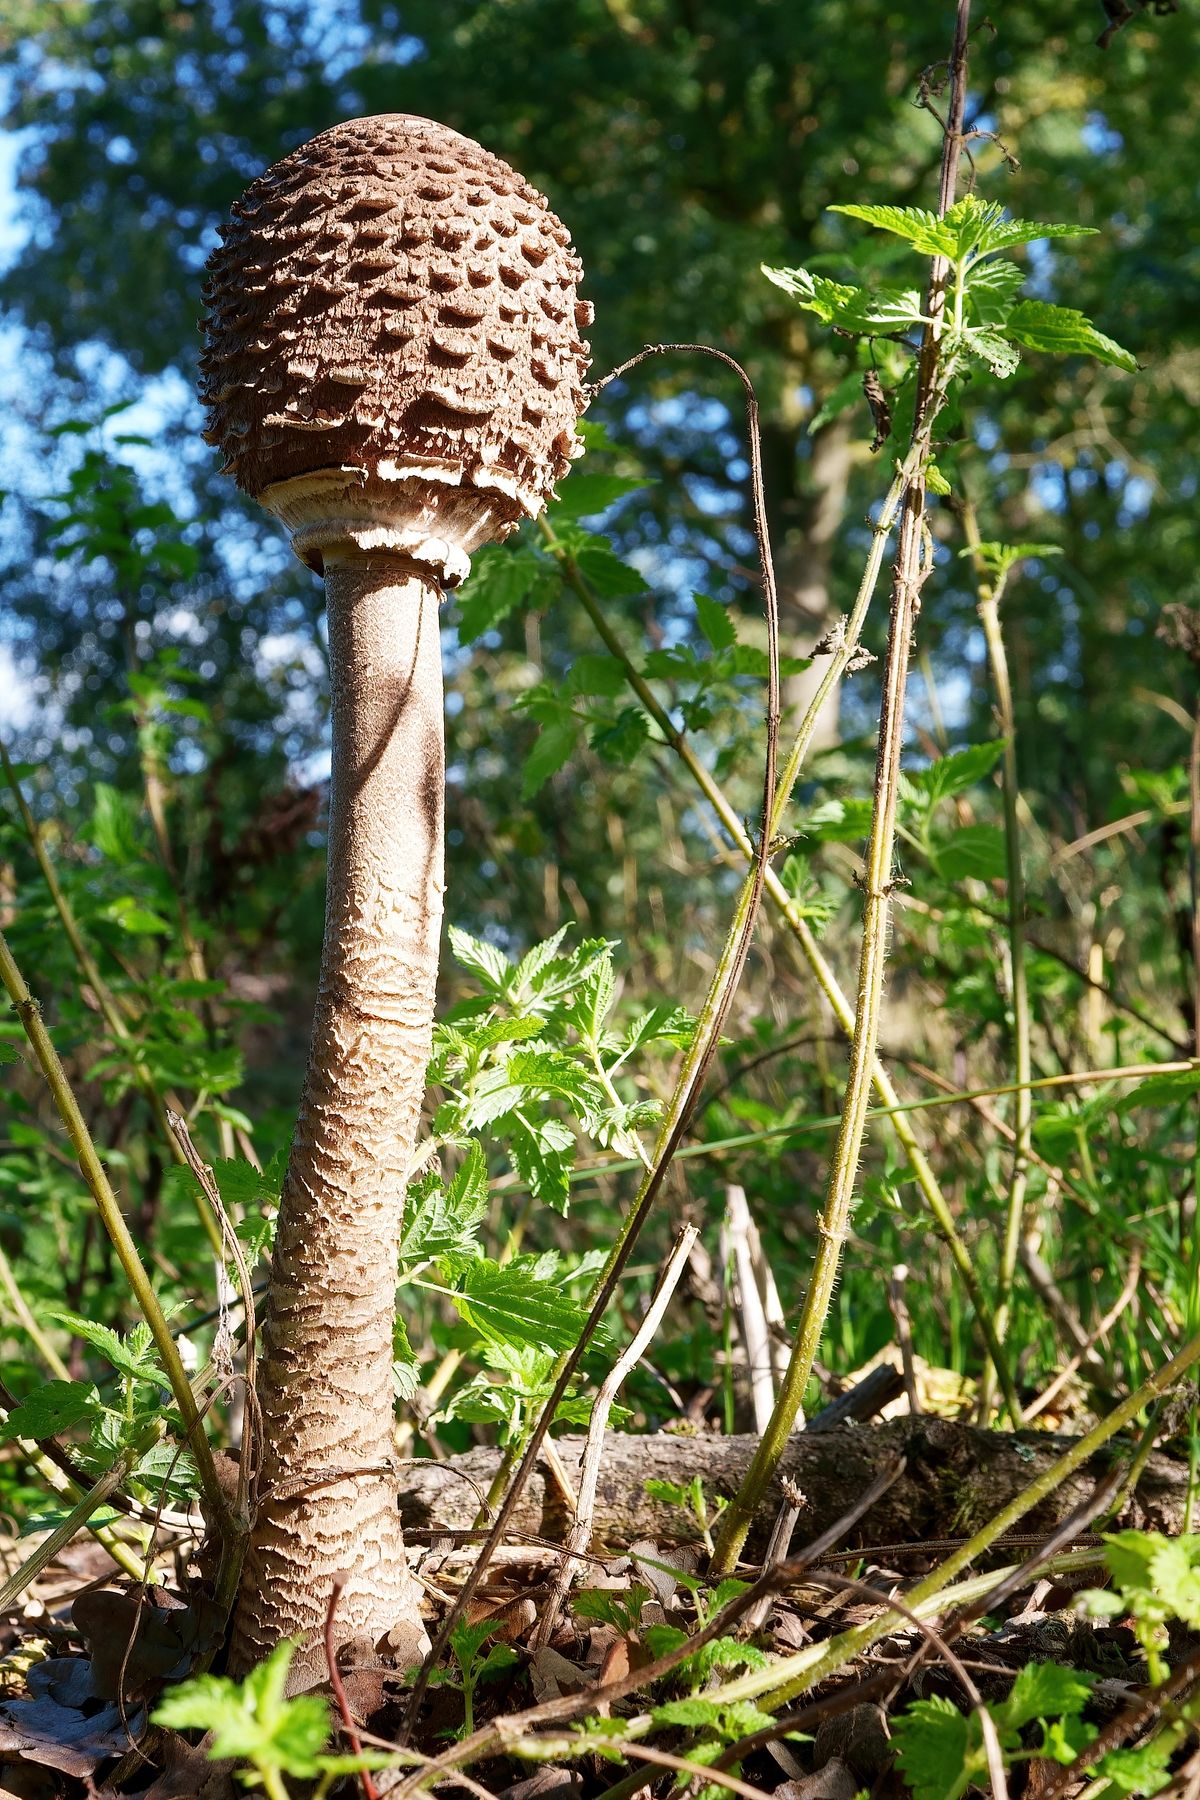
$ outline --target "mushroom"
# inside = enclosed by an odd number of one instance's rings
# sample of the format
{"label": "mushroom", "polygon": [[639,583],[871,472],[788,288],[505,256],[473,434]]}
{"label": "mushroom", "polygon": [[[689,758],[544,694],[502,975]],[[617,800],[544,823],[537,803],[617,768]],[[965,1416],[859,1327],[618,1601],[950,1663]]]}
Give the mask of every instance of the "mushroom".
{"label": "mushroom", "polygon": [[442,591],[463,581],[473,552],[537,514],[581,448],[573,427],[583,405],[590,306],[576,297],[582,267],[547,200],[493,153],[438,123],[400,113],[349,121],[324,132],[268,169],[246,189],[209,262],[202,368],[208,432],[239,486],[288,526],[297,555],[326,581],[332,703],[332,756],[325,930],[306,1078],[282,1198],[261,1337],[259,1494],[235,1617],[233,1666],[247,1669],[286,1635],[306,1640],[308,1677],[324,1674],[318,1643],[335,1576],[348,1574],[336,1618],[340,1641],[368,1641],[409,1662],[425,1650],[417,1588],[405,1565],[393,1465],[395,1295],[400,1229],[431,1041],[443,892],[443,710],[438,610]]}

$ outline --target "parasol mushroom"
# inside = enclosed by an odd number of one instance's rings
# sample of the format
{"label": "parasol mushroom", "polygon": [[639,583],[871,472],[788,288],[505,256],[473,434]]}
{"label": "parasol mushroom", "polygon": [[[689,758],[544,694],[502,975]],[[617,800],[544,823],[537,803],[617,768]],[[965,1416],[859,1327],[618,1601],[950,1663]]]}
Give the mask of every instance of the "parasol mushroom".
{"label": "parasol mushroom", "polygon": [[430,1047],[443,895],[443,708],[438,613],[441,592],[467,575],[471,553],[537,514],[581,447],[573,427],[583,405],[590,307],[575,295],[582,271],[566,230],[537,191],[494,154],[440,124],[408,115],[384,115],[335,125],[274,165],[248,187],[210,260],[202,371],[209,430],[238,485],[288,526],[297,555],[326,581],[332,699],[332,756],[325,930],[307,1073],[283,1192],[261,1336],[259,1498],[235,1617],[233,1666],[247,1669],[286,1634],[306,1640],[311,1677],[334,1576],[349,1572],[337,1619],[339,1639],[387,1643],[401,1662],[423,1653],[418,1591],[405,1565],[392,1465],[395,1284],[404,1202]]}

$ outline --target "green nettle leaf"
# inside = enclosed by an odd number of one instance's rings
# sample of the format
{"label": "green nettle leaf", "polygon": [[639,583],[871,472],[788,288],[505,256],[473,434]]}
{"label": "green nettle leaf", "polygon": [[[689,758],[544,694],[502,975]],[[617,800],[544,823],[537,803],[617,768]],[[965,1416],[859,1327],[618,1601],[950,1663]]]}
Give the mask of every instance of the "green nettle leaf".
{"label": "green nettle leaf", "polygon": [[1160,1733],[1147,1744],[1133,1749],[1123,1749],[1110,1752],[1100,1760],[1096,1771],[1111,1784],[1105,1791],[1105,1800],[1117,1800],[1121,1796],[1154,1795],[1167,1784],[1170,1776],[1170,1767],[1177,1745],[1174,1737]]}
{"label": "green nettle leaf", "polygon": [[968,299],[974,319],[981,325],[1002,324],[1026,278],[1026,271],[1017,264],[1003,258],[992,258],[972,263],[966,271],[965,282]]}
{"label": "green nettle leaf", "polygon": [[568,674],[566,688],[572,695],[614,697],[625,692],[626,680],[622,664],[613,656],[595,653],[581,655],[575,659]]}
{"label": "green nettle leaf", "polygon": [[617,555],[608,540],[601,536],[593,536],[586,543],[573,551],[573,559],[580,573],[599,598],[613,598],[635,595],[647,591],[647,583],[638,571]]}
{"label": "green nettle leaf", "polygon": [[1006,334],[1018,343],[1029,349],[1057,354],[1082,354],[1130,372],[1137,372],[1138,365],[1135,357],[1116,342],[1099,331],[1081,311],[1038,300],[1022,300],[1013,307],[1005,323]]}
{"label": "green nettle leaf", "polygon": [[524,605],[543,574],[543,566],[533,551],[489,544],[473,555],[471,574],[458,599],[459,637],[463,644],[472,643],[499,624],[514,610]]}
{"label": "green nettle leaf", "polygon": [[574,1345],[587,1314],[565,1294],[560,1277],[552,1280],[541,1278],[529,1265],[538,1259],[516,1258],[504,1266],[484,1258],[470,1265],[461,1275],[459,1288],[451,1296],[461,1316],[485,1338],[559,1352]]}
{"label": "green nettle leaf", "polygon": [[577,519],[602,513],[618,499],[647,486],[644,478],[628,478],[602,473],[577,473],[570,476],[562,485],[552,511],[552,519]]}
{"label": "green nettle leaf", "polygon": [[734,622],[727,608],[704,594],[697,593],[694,597],[699,627],[713,650],[719,652],[733,646],[738,639]]}
{"label": "green nettle leaf", "polygon": [[1166,1540],[1156,1546],[1150,1564],[1150,1575],[1153,1588],[1166,1599],[1177,1616],[1185,1623],[1194,1628],[1200,1625],[1200,1537],[1190,1536]]}
{"label": "green nettle leaf", "polygon": [[971,1784],[979,1757],[972,1758],[968,1721],[950,1700],[937,1696],[914,1702],[892,1724],[892,1736],[897,1745],[897,1763],[917,1800],[957,1800]]}
{"label": "green nettle leaf", "polygon": [[552,724],[544,726],[524,762],[522,773],[522,799],[533,799],[547,781],[564,767],[575,752],[581,732],[581,722],[569,715]]}
{"label": "green nettle leaf", "polygon": [[402,1265],[412,1265],[450,1254],[464,1254],[473,1246],[479,1224],[487,1211],[489,1202],[486,1163],[481,1146],[472,1140],[463,1163],[447,1189],[433,1175],[410,1191],[410,1209],[401,1241],[400,1258]]}
{"label": "green nettle leaf", "polygon": [[823,842],[855,843],[862,840],[869,834],[874,803],[868,795],[825,800],[799,820],[795,829],[796,836]]}
{"label": "green nettle leaf", "polygon": [[550,1118],[531,1120],[521,1116],[510,1119],[507,1146],[510,1159],[518,1174],[528,1185],[534,1199],[564,1215],[568,1210],[570,1195],[569,1179],[575,1156],[575,1141],[572,1132],[560,1121]]}
{"label": "green nettle leaf", "polygon": [[286,1675],[297,1644],[285,1639],[264,1663],[252,1671],[241,1684],[227,1678],[202,1675],[167,1693],[153,1715],[155,1722],[177,1729],[196,1729],[213,1733],[210,1757],[244,1760],[259,1768],[283,1772],[302,1780],[321,1774],[320,1754],[330,1738],[330,1723],[326,1701],[310,1693],[285,1699]]}
{"label": "green nettle leaf", "polygon": [[125,1336],[63,1308],[47,1308],[47,1315],[66,1326],[70,1331],[92,1345],[109,1364],[132,1380],[154,1384],[165,1389],[169,1388],[169,1383],[159,1364],[151,1335],[146,1325],[138,1325]]}
{"label": "green nettle leaf", "polygon": [[838,282],[816,274],[806,268],[780,269],[763,265],[763,273],[807,310],[814,312],[827,324],[850,332],[901,331],[923,320],[922,298],[918,290],[882,284],[872,290]]}
{"label": "green nettle leaf", "polygon": [[944,879],[953,882],[971,878],[982,880],[1004,879],[1007,869],[1005,838],[1003,832],[994,826],[983,824],[964,827],[946,839],[937,841],[931,848],[935,865]]}
{"label": "green nettle leaf", "polygon": [[107,783],[97,782],[94,788],[93,812],[89,832],[92,843],[109,860],[122,866],[141,859],[135,815],[129,799]]}
{"label": "green nettle leaf", "polygon": [[830,206],[829,211],[851,217],[901,237],[920,253],[931,256],[937,255],[954,256],[957,248],[957,232],[948,219],[944,220],[921,208],[853,203]]}
{"label": "green nettle leaf", "polygon": [[943,474],[935,462],[929,462],[925,469],[925,479],[927,488],[930,493],[940,496],[950,495],[953,491],[950,483]]}
{"label": "green nettle leaf", "polygon": [[1190,1099],[1200,1087],[1200,1070],[1191,1070],[1174,1074],[1149,1077],[1126,1092],[1117,1104],[1117,1110],[1123,1112],[1142,1106],[1164,1107]]}
{"label": "green nettle leaf", "polygon": [[985,363],[999,379],[1008,379],[1020,365],[1020,354],[1011,342],[997,331],[974,326],[963,333],[962,341],[969,353]]}
{"label": "green nettle leaf", "polygon": [[983,780],[994,770],[1003,754],[1006,740],[997,739],[970,746],[961,751],[940,757],[927,768],[907,776],[907,783],[925,796],[931,806],[948,797],[961,793]]}
{"label": "green nettle leaf", "polygon": [[448,934],[451,951],[456,961],[476,975],[490,992],[500,993],[504,991],[511,974],[512,966],[508,958],[496,947],[472,936],[460,927],[451,924]]}
{"label": "green nettle leaf", "polygon": [[1098,1676],[1050,1662],[1029,1664],[1021,1670],[1006,1700],[992,1709],[998,1725],[1016,1732],[1032,1721],[1079,1714],[1087,1703]]}
{"label": "green nettle leaf", "polygon": [[589,734],[589,745],[609,763],[627,766],[633,762],[650,735],[650,722],[638,706],[626,706],[610,721],[597,725]]}
{"label": "green nettle leaf", "polygon": [[55,1379],[45,1383],[22,1400],[0,1427],[0,1439],[6,1441],[16,1438],[39,1440],[48,1439],[98,1415],[100,1408],[98,1392],[91,1383]]}

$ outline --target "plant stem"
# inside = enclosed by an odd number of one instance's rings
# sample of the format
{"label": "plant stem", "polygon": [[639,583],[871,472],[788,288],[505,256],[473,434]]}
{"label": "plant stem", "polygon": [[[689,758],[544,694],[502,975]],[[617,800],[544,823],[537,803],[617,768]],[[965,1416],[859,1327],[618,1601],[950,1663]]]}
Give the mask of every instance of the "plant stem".
{"label": "plant stem", "polygon": [[187,1442],[195,1458],[203,1491],[215,1522],[225,1529],[229,1518],[196,1401],[166,1319],[152,1287],[70,1083],[34,999],[0,933],[0,979],[19,1018],[65,1126],[81,1170],[140,1311],[150,1329],[184,1425]]}
{"label": "plant stem", "polygon": [[[1069,1477],[1200,1362],[1199,1334],[1115,1409],[1075,1443],[967,1541],[902,1597],[908,1609],[922,1611],[940,1595],[944,1606],[950,1597],[944,1591],[960,1572],[989,1551],[998,1538],[1009,1532],[1033,1509],[1050,1498]],[[881,1617],[841,1634],[807,1651],[706,1694],[716,1706],[769,1694],[765,1707],[776,1710],[834,1673],[900,1626],[900,1615],[885,1612]],[[986,1584],[997,1578],[990,1574],[977,1579]],[[1100,1552],[1084,1552],[1098,1560]]]}
{"label": "plant stem", "polygon": [[[714,810],[736,848],[748,863],[755,856],[754,846],[735,807],[656,696],[612,626],[578,566],[559,544],[550,528],[543,523],[543,533],[602,642],[622,666],[628,684]],[[959,1234],[951,1210],[881,1059],[873,1058],[872,1081],[902,1145],[919,1190],[953,1258],[974,1309],[1009,1412],[1014,1418],[1020,1410],[1015,1388],[970,1252]],[[854,1034],[855,1013],[808,925],[774,868],[767,868],[765,894],[792,935],[847,1036]],[[835,653],[839,675],[851,657],[879,574],[889,529],[903,492],[903,480],[898,476],[881,507],[868,562],[844,636]],[[777,792],[782,800],[786,783],[798,776],[802,763],[799,735],[785,766]],[[783,815],[779,801],[772,813],[777,825]],[[917,1101],[908,1103],[915,1110],[933,1103]],[[815,704],[822,704],[827,690],[823,685]]]}
{"label": "plant stem", "polygon": [[[1008,1189],[995,1318],[997,1334],[1002,1344],[1006,1338],[1021,1241],[1030,1159],[1033,1113],[1030,1009],[1026,966],[1025,897],[1019,818],[1020,795],[1016,743],[1016,727],[1008,662],[998,610],[1006,579],[990,580],[981,555],[981,540],[974,505],[967,499],[961,509],[964,533],[972,555],[978,590],[978,614],[983,629],[995,695],[996,717],[1005,744],[1002,763],[1009,954],[1013,1020],[1014,1073],[1017,1089],[1014,1106],[1015,1137]],[[985,1370],[980,1386],[979,1415],[985,1423],[991,1407],[991,1370]]]}
{"label": "plant stem", "polygon": [[[865,898],[856,1013],[843,1115],[821,1215],[812,1277],[803,1303],[792,1352],[770,1421],[738,1491],[723,1516],[710,1571],[716,1577],[732,1571],[758,1506],[779,1463],[801,1407],[821,1339],[848,1232],[875,1060],[885,972],[908,663],[922,585],[928,576],[925,471],[931,457],[933,425],[944,398],[946,375],[940,349],[949,265],[945,257],[935,257],[930,270],[923,337],[917,376],[913,436],[905,466],[908,472],[896,554],[871,827],[863,879]],[[944,141],[939,212],[943,216],[953,203],[961,150],[970,0],[959,0],[951,65],[952,99]]]}
{"label": "plant stem", "polygon": [[[42,832],[24,796],[4,742],[0,738],[0,766],[16,802],[25,832],[67,939],[80,970],[113,1037],[128,1051],[131,1070],[153,1113],[161,1133],[176,1163],[185,1160],[166,1118],[166,1106],[147,1067],[138,1059],[137,1047],[126,1018],[117,999],[93,958],[46,848]],[[203,1195],[193,1189],[196,1208],[219,1265],[224,1255],[220,1229]]]}

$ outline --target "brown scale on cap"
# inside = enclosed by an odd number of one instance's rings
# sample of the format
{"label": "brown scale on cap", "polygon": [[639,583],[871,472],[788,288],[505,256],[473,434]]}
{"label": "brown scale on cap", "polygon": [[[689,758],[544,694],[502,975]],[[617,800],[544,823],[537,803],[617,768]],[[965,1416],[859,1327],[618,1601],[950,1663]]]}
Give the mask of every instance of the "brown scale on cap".
{"label": "brown scale on cap", "polygon": [[[344,471],[364,494],[377,489],[394,498],[400,483],[428,496],[430,485],[471,489],[487,502],[487,526],[474,539],[505,537],[525,515],[536,515],[581,448],[573,427],[584,406],[588,347],[578,332],[591,321],[591,305],[576,296],[582,269],[566,230],[540,194],[496,155],[438,123],[397,113],[350,121],[326,131],[268,169],[248,187],[209,262],[202,392],[210,413],[207,439],[221,448],[240,488],[289,517],[267,490],[324,471]],[[450,581],[466,571],[447,566]]]}

